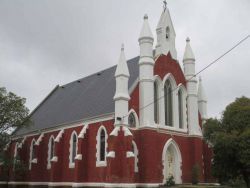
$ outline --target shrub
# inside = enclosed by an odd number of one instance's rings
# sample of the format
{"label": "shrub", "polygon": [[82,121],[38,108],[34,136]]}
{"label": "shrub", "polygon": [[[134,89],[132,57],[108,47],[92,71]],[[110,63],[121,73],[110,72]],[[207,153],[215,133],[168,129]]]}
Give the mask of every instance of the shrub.
{"label": "shrub", "polygon": [[192,169],[192,184],[196,185],[197,183],[198,185],[199,180],[200,168],[198,164],[195,164]]}
{"label": "shrub", "polygon": [[174,186],[175,184],[174,177],[173,176],[169,176],[167,179],[167,181],[165,185],[168,186]]}

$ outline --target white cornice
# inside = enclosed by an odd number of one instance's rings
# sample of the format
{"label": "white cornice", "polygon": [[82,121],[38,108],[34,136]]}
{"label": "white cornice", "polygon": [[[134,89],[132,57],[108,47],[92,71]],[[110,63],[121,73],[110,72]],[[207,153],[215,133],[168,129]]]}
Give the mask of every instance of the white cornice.
{"label": "white cornice", "polygon": [[23,138],[23,136],[27,136],[27,137],[36,135],[41,134],[41,132],[45,134],[46,133],[57,131],[61,130],[62,128],[67,129],[76,127],[81,126],[85,124],[92,124],[97,122],[101,122],[114,119],[114,113],[112,112],[113,113],[105,114],[100,116],[96,116],[91,118],[88,118],[77,121],[61,124],[57,125],[53,127],[40,130],[37,130],[31,133],[15,136],[12,137],[12,140],[17,140],[15,139]]}

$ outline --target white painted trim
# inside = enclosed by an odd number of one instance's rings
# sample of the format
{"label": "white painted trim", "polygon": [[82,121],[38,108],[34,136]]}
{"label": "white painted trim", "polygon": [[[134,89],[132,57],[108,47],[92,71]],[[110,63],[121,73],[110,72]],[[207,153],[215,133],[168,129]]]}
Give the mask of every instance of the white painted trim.
{"label": "white painted trim", "polygon": [[167,130],[179,132],[186,133],[188,132],[187,128],[185,129],[180,129],[178,126],[177,128],[175,127],[163,125],[161,125],[160,124],[156,126],[161,129],[166,129]]}
{"label": "white painted trim", "polygon": [[[163,79],[162,86],[163,84],[162,92],[162,96],[163,96],[165,96],[164,89],[165,84],[167,80],[169,80],[171,85],[172,103],[172,124],[171,128],[172,127],[178,128],[179,126],[177,120],[178,122],[178,109],[177,107],[178,103],[177,92],[175,88],[177,87],[177,85],[173,75],[170,73],[169,73],[165,75]],[[163,124],[165,124],[165,101],[164,97],[162,98],[164,99],[160,102],[163,102],[164,117],[164,121]]]}
{"label": "white painted trim", "polygon": [[113,119],[114,119],[114,112],[112,113],[106,114],[89,118],[84,119],[72,122],[68,122],[61,124],[59,124],[51,128],[44,129],[40,130],[37,130],[32,133],[25,134],[17,136],[14,136],[13,135],[12,140],[15,140],[23,137],[23,135],[28,136],[26,137],[38,135],[42,133],[40,132],[47,133],[58,131],[60,131],[62,128],[67,129],[68,129],[81,126],[84,124],[93,124],[97,122],[101,122],[106,121]]}
{"label": "white painted trim", "polygon": [[20,148],[21,149],[23,145],[24,144],[26,139],[27,139],[27,136],[24,136],[21,142],[19,143],[18,148]]}
{"label": "white painted trim", "polygon": [[123,126],[122,125],[122,129],[124,132],[124,136],[133,136],[129,129],[127,127]]}
{"label": "white painted trim", "polygon": [[75,163],[69,163],[69,167],[70,169],[75,168]]}
{"label": "white painted trim", "polygon": [[17,142],[16,142],[14,150],[14,154],[13,158],[14,158],[13,170],[15,170],[15,166],[17,159],[18,151],[18,147],[19,143]]}
{"label": "white painted trim", "polygon": [[115,127],[110,134],[110,136],[118,136],[118,132],[120,131],[120,126],[115,126]]}
{"label": "white painted trim", "polygon": [[139,126],[139,119],[137,114],[134,109],[130,109],[128,113],[128,118],[129,116],[132,112],[135,118],[136,123],[135,121],[136,124],[135,127],[133,127],[127,126],[130,128],[138,128]]}
{"label": "white painted trim", "polygon": [[82,160],[82,154],[77,154],[75,158],[75,160]]}
{"label": "white painted trim", "polygon": [[[97,132],[96,141],[97,141],[96,148],[96,167],[100,167],[107,166],[107,159],[106,161],[107,154],[108,142],[107,144],[108,135],[106,129],[103,125],[101,125],[98,130]],[[103,161],[100,160],[100,135],[102,130],[104,130],[105,134],[105,160]]]}
{"label": "white painted trim", "polygon": [[8,182],[1,182],[0,180],[0,184],[18,185],[34,185],[34,186],[38,185],[53,186],[53,187],[58,186],[64,186],[81,187],[119,187],[160,187],[158,186],[163,184],[161,183],[113,183],[95,182],[80,183],[74,182],[16,182],[12,181]]}
{"label": "white painted trim", "polygon": [[154,82],[158,83],[157,84],[158,96],[157,95],[158,101],[157,99],[158,107],[158,120],[160,124],[164,124],[165,120],[163,119],[165,118],[164,115],[165,117],[164,110],[164,99],[163,95],[164,97],[163,88],[163,84],[161,79],[160,76],[156,75],[154,75]]}
{"label": "white painted trim", "polygon": [[62,138],[63,132],[64,134],[64,129],[60,130],[60,131],[56,137],[55,142],[59,143],[61,138]]}
{"label": "white painted trim", "polygon": [[29,159],[29,170],[31,170],[32,162],[33,160],[32,156],[33,150],[35,146],[36,141],[35,140],[34,138],[33,138],[30,145]]}
{"label": "white painted trim", "polygon": [[135,159],[134,164],[134,172],[137,172],[135,173],[139,172],[138,163],[139,159],[138,161],[138,156],[139,152],[136,144],[135,141],[132,141],[133,146],[134,150],[134,157],[135,157],[134,161]]}
{"label": "white painted trim", "polygon": [[131,151],[127,151],[126,154],[126,158],[128,158],[135,157],[133,152]]}
{"label": "white painted trim", "polygon": [[166,167],[167,169],[166,162],[166,157],[167,151],[170,146],[172,146],[174,150],[175,159],[173,160],[175,161],[174,168],[174,173],[175,183],[177,184],[181,184],[182,182],[181,175],[182,177],[182,172],[181,168],[182,164],[182,160],[181,153],[179,149],[178,145],[171,137],[166,143],[164,146],[162,154],[162,159],[163,171],[162,169],[163,177],[163,183],[166,183]]}
{"label": "white painted trim", "polygon": [[76,154],[75,158],[77,156],[78,150],[78,137],[76,131],[74,130],[71,134],[70,140],[69,155],[69,168],[73,168],[75,167],[75,163],[74,159],[72,162],[73,148],[73,137],[75,134],[76,138]]}
{"label": "white painted trim", "polygon": [[18,151],[18,147],[19,143],[17,142],[16,141],[14,152],[14,158],[18,157],[17,156]]}
{"label": "white painted trim", "polygon": [[78,136],[78,138],[82,138],[83,139],[86,133],[89,126],[89,124],[85,124],[84,126],[83,124],[83,127]]}
{"label": "white painted trim", "polygon": [[157,128],[153,127],[139,127],[138,130],[149,130],[156,131],[163,134],[172,135],[180,136],[184,137],[197,138],[203,139],[203,137],[202,136],[194,135],[190,135],[185,132],[182,130],[183,131],[177,130],[170,130],[166,128],[161,128],[162,126],[159,127],[159,125]]}
{"label": "white painted trim", "polygon": [[111,158],[115,158],[115,151],[110,151],[109,153],[108,151],[107,157]]}
{"label": "white painted trim", "polygon": [[[187,91],[183,84],[179,84],[178,86],[177,95],[177,105],[178,113],[179,111],[178,96],[178,91],[181,90],[182,92],[182,99],[183,103],[182,105],[183,121],[183,130],[186,130],[187,132]],[[179,118],[178,119],[178,127],[180,130],[179,125]],[[179,112],[178,114],[178,116],[179,116]]]}
{"label": "white painted trim", "polygon": [[35,144],[35,145],[39,146],[41,141],[42,141],[43,137],[44,137],[44,133],[41,133]]}
{"label": "white painted trim", "polygon": [[[52,138],[54,141],[54,137],[55,136],[51,135],[48,143],[48,148],[47,163],[47,169],[50,169],[51,167],[51,155],[50,157],[51,151],[51,146]],[[55,140],[54,142],[54,148],[55,146]],[[54,150],[53,152],[55,152]],[[53,156],[52,157],[53,159]]]}
{"label": "white painted trim", "polygon": [[58,157],[57,156],[53,156],[53,159],[52,157],[51,162],[57,162],[58,161]]}

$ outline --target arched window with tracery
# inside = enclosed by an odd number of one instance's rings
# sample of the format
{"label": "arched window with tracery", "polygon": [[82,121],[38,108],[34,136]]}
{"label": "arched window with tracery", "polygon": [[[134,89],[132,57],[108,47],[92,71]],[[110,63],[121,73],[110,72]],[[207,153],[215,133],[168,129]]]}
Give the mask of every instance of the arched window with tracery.
{"label": "arched window with tracery", "polygon": [[106,164],[107,148],[107,143],[108,135],[106,130],[104,126],[101,126],[98,131],[97,134],[96,138],[97,142],[97,146],[96,147],[97,151],[96,156],[97,159],[96,164],[97,167],[104,166],[108,165]]}
{"label": "arched window with tracery", "polygon": [[155,123],[157,123],[158,125],[159,121],[159,99],[158,84],[156,80],[154,83],[154,119]]}
{"label": "arched window with tracery", "polygon": [[133,112],[132,111],[129,115],[128,119],[128,123],[129,127],[136,127],[136,120],[135,116]]}
{"label": "arched window with tracery", "polygon": [[165,124],[168,126],[173,126],[172,120],[173,118],[173,101],[172,88],[171,84],[169,80],[168,79],[165,83],[164,87],[164,91],[165,107]]}
{"label": "arched window with tracery", "polygon": [[180,88],[178,91],[178,108],[179,122],[179,128],[183,128],[183,94]]}

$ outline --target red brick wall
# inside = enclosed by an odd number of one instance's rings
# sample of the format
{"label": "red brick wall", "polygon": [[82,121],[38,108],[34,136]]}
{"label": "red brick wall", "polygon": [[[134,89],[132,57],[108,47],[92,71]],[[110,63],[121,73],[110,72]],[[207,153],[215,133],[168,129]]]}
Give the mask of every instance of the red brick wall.
{"label": "red brick wall", "polygon": [[[38,164],[32,164],[32,169],[28,171],[27,175],[23,181],[31,181],[48,182],[52,181],[65,182],[125,182],[158,183],[162,182],[163,178],[162,152],[165,144],[171,138],[176,142],[180,150],[182,159],[182,181],[186,183],[191,181],[191,170],[194,164],[198,163],[201,169],[200,181],[208,181],[210,177],[211,157],[211,151],[203,141],[199,138],[194,138],[190,137],[186,134],[166,133],[166,130],[161,130],[157,129],[153,130],[145,129],[131,130],[133,136],[125,137],[120,130],[118,137],[109,137],[108,142],[108,151],[115,151],[116,155],[115,159],[108,159],[107,167],[96,167],[96,137],[99,126],[104,125],[109,136],[114,127],[114,120],[111,120],[102,122],[90,124],[83,139],[78,139],[78,153],[82,153],[82,160],[76,161],[73,169],[69,169],[69,144],[72,131],[74,130],[79,134],[83,126],[66,129],[59,143],[56,143],[56,154],[58,157],[58,162],[52,164],[51,169],[47,170],[47,162],[48,144],[51,134],[55,139],[59,131],[46,133],[37,149],[37,154]],[[178,62],[172,59],[170,53],[167,56],[163,55],[158,58],[155,64],[154,70],[154,74],[160,76],[162,80],[166,74],[171,73],[175,78],[177,85],[180,83],[186,85],[184,76]],[[138,156],[139,160],[138,164],[139,172],[135,174],[133,170],[134,166],[134,159],[125,157],[127,151],[131,150],[132,138],[135,142],[139,152]],[[129,103],[129,109],[133,108],[139,117],[139,84],[131,95]],[[22,157],[28,165],[30,144],[33,138],[37,139],[39,135],[32,137],[28,137],[20,153]],[[13,157],[15,142],[9,146]],[[203,173],[203,168],[206,171]]]}

